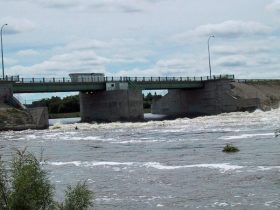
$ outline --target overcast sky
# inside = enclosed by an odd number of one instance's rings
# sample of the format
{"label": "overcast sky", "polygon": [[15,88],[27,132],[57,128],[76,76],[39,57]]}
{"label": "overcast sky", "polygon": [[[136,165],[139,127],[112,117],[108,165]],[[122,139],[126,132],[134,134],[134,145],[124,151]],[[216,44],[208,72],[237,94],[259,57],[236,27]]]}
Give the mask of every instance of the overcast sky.
{"label": "overcast sky", "polygon": [[4,54],[6,71],[7,75],[19,75],[23,77],[62,77],[74,72],[102,72],[107,75],[126,76],[203,76],[209,74],[207,44],[208,36],[212,34],[216,37],[210,41],[213,74],[234,74],[239,78],[280,78],[280,61],[279,57],[280,43],[280,0],[153,0],[0,0],[0,24],[9,24],[4,29],[3,39],[4,43]]}

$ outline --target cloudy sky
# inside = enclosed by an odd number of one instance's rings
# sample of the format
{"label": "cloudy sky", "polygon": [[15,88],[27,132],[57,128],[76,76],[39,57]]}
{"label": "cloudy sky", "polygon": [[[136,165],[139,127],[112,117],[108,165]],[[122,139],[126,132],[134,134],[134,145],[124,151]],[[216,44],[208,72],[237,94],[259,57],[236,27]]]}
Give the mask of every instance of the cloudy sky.
{"label": "cloudy sky", "polygon": [[4,29],[4,52],[6,72],[9,75],[19,75],[23,77],[62,77],[74,72],[102,72],[107,75],[126,76],[202,76],[209,75],[207,43],[209,35],[214,34],[215,38],[210,41],[211,49],[213,74],[234,74],[239,78],[280,78],[280,29],[280,0],[137,0],[0,0],[0,24],[9,24]]}

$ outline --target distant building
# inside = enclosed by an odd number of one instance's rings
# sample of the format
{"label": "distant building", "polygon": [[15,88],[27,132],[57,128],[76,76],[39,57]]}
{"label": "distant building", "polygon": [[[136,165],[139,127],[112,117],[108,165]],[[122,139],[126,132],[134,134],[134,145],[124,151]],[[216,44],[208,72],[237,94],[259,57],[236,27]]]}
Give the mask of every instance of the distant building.
{"label": "distant building", "polygon": [[73,73],[68,75],[70,76],[72,82],[103,82],[105,80],[104,75],[103,73]]}

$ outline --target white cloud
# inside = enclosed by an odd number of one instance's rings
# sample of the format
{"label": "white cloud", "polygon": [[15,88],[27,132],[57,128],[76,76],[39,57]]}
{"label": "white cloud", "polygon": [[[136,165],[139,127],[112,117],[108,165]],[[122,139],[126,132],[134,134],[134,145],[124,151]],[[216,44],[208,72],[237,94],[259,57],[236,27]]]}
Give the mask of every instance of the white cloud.
{"label": "white cloud", "polygon": [[[274,74],[278,71],[279,61],[277,57],[280,49],[278,27],[271,20],[271,16],[263,12],[266,3],[262,0],[254,0],[255,9],[251,4],[243,0],[237,0],[233,2],[225,2],[220,0],[219,8],[206,0],[199,1],[193,0],[188,1],[182,0],[34,0],[0,0],[0,6],[8,5],[2,16],[9,14],[18,17],[21,11],[26,11],[22,23],[9,23],[5,31],[11,30],[15,33],[23,32],[34,29],[35,25],[32,21],[36,21],[38,28],[31,33],[7,37],[5,41],[7,52],[5,57],[17,59],[25,64],[10,67],[11,72],[35,76],[44,75],[51,76],[65,76],[73,72],[102,72],[113,75],[150,76],[199,76],[208,75],[207,38],[211,33],[217,37],[211,41],[212,68],[215,73],[219,73],[235,71],[240,75],[247,76],[248,71],[262,73],[261,68]],[[274,10],[278,7],[280,0],[274,1],[267,7],[268,10]],[[141,12],[146,13],[125,15],[118,13]],[[170,37],[175,37],[175,40],[181,42],[170,42]],[[27,60],[27,56],[36,56]],[[271,37],[278,37],[274,41]],[[38,52],[31,50],[38,48]],[[16,19],[18,22],[22,19]]]}
{"label": "white cloud", "polygon": [[177,34],[174,38],[179,41],[186,41],[190,39],[204,37],[208,37],[208,36],[213,34],[217,37],[222,38],[233,38],[246,37],[251,36],[266,35],[272,32],[272,28],[261,23],[252,21],[244,21],[231,20],[216,24],[210,24],[199,26],[192,30],[185,32],[186,33]]}
{"label": "white cloud", "polygon": [[35,29],[35,24],[31,21],[25,18],[19,18],[9,17],[5,17],[0,20],[0,23],[4,24],[8,24],[5,28],[4,32],[8,34],[16,34],[30,31],[34,29]]}
{"label": "white cloud", "polygon": [[98,49],[102,49],[112,47],[112,45],[111,43],[98,40],[94,39],[85,39],[83,40],[79,40],[69,43],[65,46],[62,48],[65,50],[81,50]]}
{"label": "white cloud", "polygon": [[[69,73],[80,72],[104,73],[106,69],[106,65],[120,64],[143,63],[148,62],[144,58],[117,56],[108,57],[97,55],[94,49],[87,49],[83,44],[80,46],[76,43],[73,45],[69,44],[59,50],[56,50],[57,54],[55,54],[51,57],[40,63],[29,66],[16,65],[9,68],[9,72],[12,74],[19,74],[23,76],[32,76],[30,75],[43,76],[41,75],[54,77],[55,76],[63,77],[67,77]],[[18,56],[29,56],[37,54],[37,52],[33,50],[24,50],[17,53]]]}
{"label": "white cloud", "polygon": [[8,65],[6,66],[16,65],[18,62],[18,60],[11,58],[4,58],[4,62],[5,66]]}
{"label": "white cloud", "polygon": [[232,55],[230,56],[224,56],[220,58],[218,58],[215,62],[216,65],[224,67],[240,67],[244,68],[247,64],[247,60],[245,56],[239,55]]}
{"label": "white cloud", "polygon": [[125,70],[118,72],[117,73],[118,76],[139,76],[141,77],[146,76],[151,77],[149,76],[157,77],[161,76],[165,77],[166,76],[187,77],[200,76],[207,75],[208,71],[207,69],[208,67],[207,60],[205,57],[201,57],[192,55],[185,55],[187,56],[176,57],[165,59],[161,59],[156,62],[152,67],[145,69],[141,69],[137,68]]}
{"label": "white cloud", "polygon": [[35,50],[31,49],[26,49],[28,50],[21,50],[16,53],[17,56],[24,57],[33,57],[39,55],[39,52]]}
{"label": "white cloud", "polygon": [[[135,13],[142,12],[150,5],[158,2],[165,1],[163,0],[140,0],[142,1],[136,0],[46,0],[24,0],[32,3],[36,3],[44,7],[59,9],[69,9],[77,11],[93,11],[110,12],[114,12]],[[16,1],[23,1],[21,0],[13,0]]]}
{"label": "white cloud", "polygon": [[280,0],[274,0],[273,2],[266,6],[266,10],[271,12],[279,14],[280,12]]}
{"label": "white cloud", "polygon": [[237,54],[242,54],[261,53],[266,53],[272,50],[273,49],[269,46],[267,46],[256,44],[254,44],[250,45],[242,43],[243,44],[239,44],[239,46],[233,45],[222,45],[214,46],[211,48],[211,52],[214,54],[226,55]]}

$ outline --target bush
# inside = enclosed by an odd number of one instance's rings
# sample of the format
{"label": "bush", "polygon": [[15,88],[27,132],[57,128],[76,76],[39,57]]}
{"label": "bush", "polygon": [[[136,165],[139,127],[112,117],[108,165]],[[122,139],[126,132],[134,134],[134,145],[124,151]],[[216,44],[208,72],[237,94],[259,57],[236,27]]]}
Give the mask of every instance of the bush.
{"label": "bush", "polygon": [[7,175],[5,170],[3,166],[3,163],[0,159],[0,189],[1,187],[0,194],[0,209],[6,209],[7,207],[8,199],[7,195],[9,194],[8,190],[7,181]]}
{"label": "bush", "polygon": [[73,188],[70,186],[68,186],[66,191],[65,194],[65,198],[66,196],[64,203],[63,203],[59,205],[59,209],[64,210],[84,210],[88,209],[89,206],[92,206],[91,200],[92,194],[92,192],[88,190],[88,189],[85,183],[81,184],[82,183],[78,183],[75,188]]}
{"label": "bush", "polygon": [[223,152],[230,153],[238,152],[240,150],[238,148],[230,144],[228,144],[224,147]]}
{"label": "bush", "polygon": [[85,183],[81,184],[79,183],[74,187],[68,186],[65,196],[65,201],[61,203],[54,201],[54,188],[48,179],[47,172],[41,168],[40,161],[32,154],[24,151],[22,152],[18,151],[13,160],[9,172],[6,168],[2,161],[0,161],[0,209],[3,210],[85,210],[92,206],[93,193],[90,191]]}

